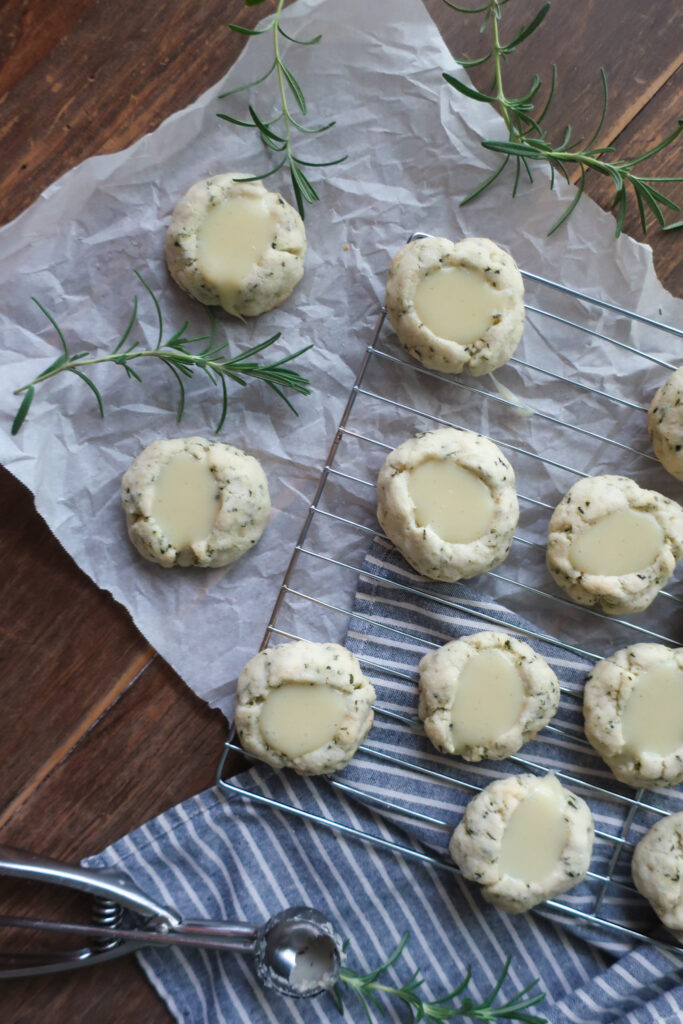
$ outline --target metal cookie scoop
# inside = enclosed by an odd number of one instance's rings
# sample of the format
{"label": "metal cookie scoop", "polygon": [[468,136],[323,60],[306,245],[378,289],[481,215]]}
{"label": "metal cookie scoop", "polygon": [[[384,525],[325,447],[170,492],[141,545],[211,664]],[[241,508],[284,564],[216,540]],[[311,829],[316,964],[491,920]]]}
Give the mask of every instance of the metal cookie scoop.
{"label": "metal cookie scoop", "polygon": [[172,908],[164,907],[148,897],[124,876],[115,871],[100,871],[75,867],[22,852],[0,844],[0,874],[60,885],[94,895],[93,924],[83,925],[0,915],[0,926],[28,928],[71,935],[79,934],[93,940],[91,945],[79,950],[40,954],[18,954],[0,953],[0,979],[56,972],[97,963],[124,955],[147,946],[187,946],[254,955],[258,975],[262,982],[288,996],[315,996],[332,987],[337,980],[343,960],[342,943],[331,922],[319,911],[306,907],[293,907],[282,911],[261,926],[244,923],[185,920]]}
{"label": "metal cookie scoop", "polygon": [[336,983],[343,960],[342,942],[328,919],[316,909],[305,907],[295,907],[284,910],[270,919],[260,933],[255,952],[257,971],[264,984],[273,986],[286,995],[295,996],[315,996],[330,988]]}

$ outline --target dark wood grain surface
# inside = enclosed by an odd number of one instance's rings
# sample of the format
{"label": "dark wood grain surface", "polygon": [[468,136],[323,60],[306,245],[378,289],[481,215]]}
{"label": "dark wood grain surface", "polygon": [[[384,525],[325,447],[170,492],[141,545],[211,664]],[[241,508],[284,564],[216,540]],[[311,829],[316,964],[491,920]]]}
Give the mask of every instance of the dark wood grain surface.
{"label": "dark wood grain surface", "polygon": [[[139,635],[126,613],[74,566],[35,511],[30,494],[5,471],[0,469],[0,745],[1,755],[0,840],[75,862],[212,782],[225,726],[220,716],[198,701]],[[0,223],[8,222],[31,204],[50,183],[88,156],[124,148],[191,101],[223,75],[240,51],[245,40],[228,29],[231,20],[253,25],[264,9],[243,10],[241,0],[158,0],[154,5],[126,0],[2,0],[0,14]],[[644,149],[672,129],[681,113],[681,8],[675,0],[652,0],[647,4],[617,0],[590,0],[569,4],[556,2],[540,31],[509,61],[507,77],[511,90],[527,91],[532,68],[549,80],[552,62],[558,64],[559,90],[549,123],[556,138],[569,121],[581,136],[593,127],[600,108],[599,66],[606,67],[610,83],[610,112],[600,139],[624,155]],[[84,972],[0,986],[0,1018],[4,1024],[97,1022],[101,1024],[153,1024],[171,1019],[130,958]],[[479,19],[452,13],[438,0],[426,3],[454,54],[476,56],[480,51]],[[648,233],[660,279],[672,292],[683,295],[682,234]],[[2,911],[24,912],[35,895],[3,883],[0,893]],[[681,173],[681,145],[651,162],[651,174]],[[505,10],[509,23],[529,22],[539,0],[512,0]],[[598,181],[587,190],[604,207],[610,206],[610,189]],[[481,88],[488,87],[487,73],[475,70],[472,77]],[[626,229],[642,239],[636,219],[630,214]],[[672,196],[683,204],[683,188],[671,186]],[[55,902],[56,916],[73,904]]]}

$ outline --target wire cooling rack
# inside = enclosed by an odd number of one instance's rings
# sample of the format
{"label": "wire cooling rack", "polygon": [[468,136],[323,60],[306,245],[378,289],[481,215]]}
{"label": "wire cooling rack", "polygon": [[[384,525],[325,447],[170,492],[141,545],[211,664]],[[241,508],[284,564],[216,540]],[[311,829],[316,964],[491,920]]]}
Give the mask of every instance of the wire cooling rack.
{"label": "wire cooling rack", "polygon": [[[386,636],[387,660],[358,657],[367,675],[415,683],[417,674],[391,664],[391,640],[416,646],[415,666],[426,650],[441,645],[398,625],[351,610],[358,579],[395,588],[397,601],[428,601],[481,621],[481,628],[498,628],[554,645],[566,658],[595,661],[630,643],[649,641],[680,647],[683,595],[675,583],[660,593],[652,607],[633,621],[575,605],[555,587],[544,568],[545,530],[554,505],[577,478],[606,472],[630,476],[646,487],[667,492],[676,486],[650,452],[645,418],[651,394],[676,367],[667,359],[671,335],[683,339],[683,330],[531,273],[523,272],[527,294],[525,336],[518,352],[493,379],[445,376],[409,359],[398,344],[382,310],[353,385],[264,636],[262,648],[294,639],[340,640],[367,624]],[[487,435],[507,453],[516,471],[521,511],[519,527],[509,557],[500,568],[475,579],[480,607],[462,606],[438,585],[408,574],[397,582],[361,564],[370,540],[384,539],[376,523],[375,479],[386,454],[413,433],[441,426],[462,427]],[[680,953],[681,949],[624,923],[613,909],[620,900],[641,901],[630,881],[628,864],[635,842],[656,819],[678,807],[657,791],[633,791],[619,785],[605,768],[600,785],[589,780],[569,759],[553,766],[561,782],[587,799],[597,819],[596,848],[603,844],[600,870],[589,872],[590,905],[572,903],[571,893],[538,908],[562,919],[605,929],[616,942],[642,940]],[[229,752],[242,750],[230,736],[221,758],[217,779],[219,788],[456,874],[455,864],[418,843],[407,845],[245,789],[222,777]],[[398,757],[376,750],[366,741],[360,751],[414,777],[471,792],[482,789],[457,758],[422,758],[409,748]],[[457,823],[415,810],[395,792],[390,799],[328,776],[323,782],[341,793],[417,825],[450,833]],[[552,723],[540,735],[583,753],[591,750],[582,735]],[[418,718],[377,704],[376,715],[401,727],[407,736],[423,731]],[[542,774],[549,768],[533,758],[534,742],[506,762]],[[534,623],[527,629],[512,628],[499,611],[500,605]],[[580,706],[581,691],[562,685],[561,705]]]}

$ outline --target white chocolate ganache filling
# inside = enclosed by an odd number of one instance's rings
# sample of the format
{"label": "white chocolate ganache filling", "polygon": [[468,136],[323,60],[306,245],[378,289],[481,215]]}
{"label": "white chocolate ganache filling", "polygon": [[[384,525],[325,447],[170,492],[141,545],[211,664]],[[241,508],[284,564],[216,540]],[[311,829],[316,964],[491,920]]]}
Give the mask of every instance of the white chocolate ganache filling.
{"label": "white chocolate ganache filling", "polygon": [[166,463],[153,486],[152,515],[175,549],[183,549],[205,539],[212,531],[220,506],[219,494],[216,481],[207,463],[199,460],[186,452],[179,452]]}
{"label": "white chocolate ganache filling", "polygon": [[484,336],[491,326],[500,318],[503,305],[501,294],[494,289],[480,270],[460,265],[451,267],[442,267],[427,274],[417,286],[414,299],[415,310],[420,319],[436,336],[465,346]]}
{"label": "white chocolate ganache filling", "polygon": [[653,667],[636,677],[633,687],[622,711],[622,729],[626,747],[637,756],[649,753],[665,757],[683,748],[683,670],[674,660]]}
{"label": "white chocolate ganache filling", "polygon": [[499,737],[509,731],[519,719],[525,699],[525,690],[520,674],[510,659],[498,650],[491,649],[481,651],[468,661],[460,674],[451,710],[453,745],[456,752],[470,747],[489,746]]}
{"label": "white chocolate ganache filling", "polygon": [[574,567],[582,572],[596,575],[615,576],[639,572],[652,564],[661,549],[665,534],[652,514],[631,509],[622,509],[606,516],[590,526],[576,537],[569,550],[569,558]]}
{"label": "white chocolate ganache filling", "polygon": [[324,685],[305,683],[289,683],[270,692],[263,705],[260,716],[260,727],[263,737],[270,746],[292,759],[308,753],[331,742],[335,735],[346,713],[346,703],[343,693]]}
{"label": "white chocolate ganache filling", "polygon": [[408,491],[415,507],[414,515],[418,527],[430,526],[447,543],[469,543],[483,536],[488,530],[494,511],[493,499],[490,490],[478,476],[459,465],[452,458],[438,459],[429,459],[409,471]]}
{"label": "white chocolate ganache filling", "polygon": [[232,308],[246,278],[253,273],[264,251],[271,247],[276,231],[273,207],[268,206],[261,195],[229,197],[210,210],[198,231],[197,264],[206,281],[216,289],[223,308]]}
{"label": "white chocolate ganache filling", "polygon": [[524,882],[541,884],[552,873],[561,857],[567,838],[567,825],[563,815],[562,787],[554,775],[549,775],[539,780],[532,790],[519,804],[511,816],[502,837],[499,862],[500,873]]}

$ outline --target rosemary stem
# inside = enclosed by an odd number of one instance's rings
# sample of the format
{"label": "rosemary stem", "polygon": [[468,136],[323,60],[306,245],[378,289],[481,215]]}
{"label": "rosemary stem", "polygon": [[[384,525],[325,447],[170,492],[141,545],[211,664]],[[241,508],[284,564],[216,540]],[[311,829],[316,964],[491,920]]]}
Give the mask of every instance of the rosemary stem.
{"label": "rosemary stem", "polygon": [[275,63],[284,121],[285,127],[286,152],[288,161],[291,162],[292,158],[291,145],[291,126],[285,88],[284,78],[282,69],[279,46],[279,22],[282,10],[284,4],[284,0],[278,0],[277,6],[272,23],[273,39]]}
{"label": "rosemary stem", "polygon": [[[176,363],[205,367],[232,376],[243,368],[239,357],[228,360],[214,360],[173,348],[162,347],[153,349],[125,353],[125,361],[129,362],[142,358],[158,358],[169,357]],[[30,382],[14,390],[13,394],[18,395],[39,384],[65,371],[110,362],[122,362],[122,353],[113,353],[106,356],[69,360],[54,368],[39,375]],[[263,368],[253,367],[252,376],[258,376],[263,372]],[[279,368],[277,363],[272,367],[267,367],[266,371]],[[278,362],[287,363],[291,357],[286,357]]]}
{"label": "rosemary stem", "polygon": [[492,23],[494,69],[495,73],[495,83],[497,103],[509,133],[512,137],[512,126],[502,82],[502,48],[500,44],[499,29],[499,24],[500,9],[498,0],[491,0],[490,4],[489,13]]}
{"label": "rosemary stem", "polygon": [[[39,375],[30,382],[14,390],[13,394],[18,395],[24,392],[30,387],[44,382],[62,372],[75,368],[79,368],[108,362],[121,360],[121,353],[98,357],[69,360],[54,368]],[[154,349],[126,354],[126,361],[141,358],[159,356],[159,352],[172,351],[164,349]],[[178,360],[179,353],[173,349],[174,360]],[[191,356],[190,361],[195,361]]]}
{"label": "rosemary stem", "polygon": [[[557,150],[549,148],[543,148],[534,152],[530,149],[525,155],[525,159],[531,159],[580,164],[604,175],[611,176],[612,170],[616,169],[628,182],[635,176],[628,170],[634,161],[618,161],[611,163],[588,155],[582,151],[575,151],[563,149]],[[676,137],[683,129],[679,128],[672,138]],[[671,181],[680,181],[682,178],[672,178]]]}

